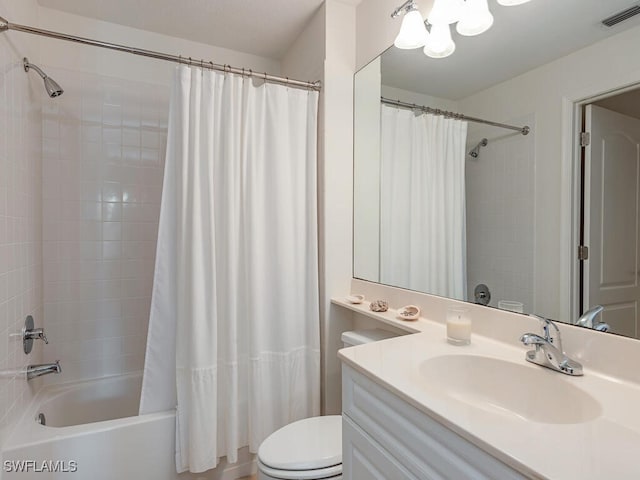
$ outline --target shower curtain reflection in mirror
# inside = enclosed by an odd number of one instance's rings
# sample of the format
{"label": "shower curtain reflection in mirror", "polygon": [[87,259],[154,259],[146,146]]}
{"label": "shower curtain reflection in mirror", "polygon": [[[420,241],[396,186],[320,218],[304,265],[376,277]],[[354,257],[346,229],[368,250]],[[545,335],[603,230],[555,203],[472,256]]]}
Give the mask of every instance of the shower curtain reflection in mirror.
{"label": "shower curtain reflection in mirror", "polygon": [[280,427],[295,420],[319,414],[320,396],[316,178],[317,92],[272,84],[254,85],[253,79],[180,65],[176,70],[172,92],[166,161],[153,292],[140,412],[147,413],[176,408],[176,471],[202,472],[215,467],[223,455],[231,463],[236,462],[238,449],[247,446],[254,453],[264,438]]}
{"label": "shower curtain reflection in mirror", "polygon": [[413,111],[383,104],[381,113],[380,276],[381,283],[458,299],[466,299],[466,231],[465,208],[465,150],[467,122],[430,114],[417,114]]}

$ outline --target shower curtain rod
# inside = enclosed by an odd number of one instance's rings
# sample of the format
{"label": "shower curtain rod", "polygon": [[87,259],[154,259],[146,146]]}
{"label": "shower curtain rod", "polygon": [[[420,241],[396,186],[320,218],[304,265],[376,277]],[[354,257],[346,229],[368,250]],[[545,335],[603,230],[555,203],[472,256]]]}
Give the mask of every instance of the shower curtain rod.
{"label": "shower curtain rod", "polygon": [[507,129],[518,131],[523,135],[527,135],[530,131],[530,126],[525,126],[521,127],[500,123],[478,118],[467,116],[463,114],[443,110],[435,108],[408,103],[397,100],[392,100],[381,96],[381,103],[392,105],[403,108],[420,110],[427,113],[449,117],[461,120],[466,120],[471,122],[480,123]]}
{"label": "shower curtain rod", "polygon": [[147,50],[70,35],[37,28],[13,23],[0,16],[0,32],[12,30],[63,40],[119,51],[126,52],[131,54],[189,65],[220,71],[243,75],[249,77],[256,77],[262,79],[266,82],[270,82],[311,89],[318,91],[321,89],[321,81],[311,82],[298,80],[256,72],[248,69],[216,64],[210,61],[198,60],[194,60],[190,57],[185,57]]}

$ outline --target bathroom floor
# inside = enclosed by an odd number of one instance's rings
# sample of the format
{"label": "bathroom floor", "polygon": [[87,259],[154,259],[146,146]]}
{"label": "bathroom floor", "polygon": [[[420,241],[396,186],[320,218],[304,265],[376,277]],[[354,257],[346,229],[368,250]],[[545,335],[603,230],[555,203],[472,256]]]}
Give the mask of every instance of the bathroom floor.
{"label": "bathroom floor", "polygon": [[257,480],[257,475],[253,475],[251,476],[243,477],[237,480]]}

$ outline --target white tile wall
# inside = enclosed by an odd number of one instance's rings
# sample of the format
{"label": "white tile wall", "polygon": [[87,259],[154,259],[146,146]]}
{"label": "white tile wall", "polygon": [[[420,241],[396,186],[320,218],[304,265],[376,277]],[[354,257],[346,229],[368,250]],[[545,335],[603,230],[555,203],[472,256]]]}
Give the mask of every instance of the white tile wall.
{"label": "white tile wall", "polygon": [[[535,263],[534,246],[534,212],[535,151],[534,132],[524,136],[492,129],[483,131],[479,130],[470,135],[469,149],[474,147],[482,136],[488,138],[488,146],[482,147],[477,160],[467,156],[466,168],[467,196],[467,265],[468,297],[472,300],[475,286],[480,283],[487,284],[492,294],[491,306],[497,306],[500,300],[522,301],[525,313],[531,313],[533,308]],[[517,119],[514,124],[535,125],[535,118],[531,117]]]}
{"label": "white tile wall", "polygon": [[[33,43],[14,34],[5,33],[0,35],[0,371],[0,443],[5,439],[6,431],[23,412],[23,406],[28,403],[39,382],[27,383],[23,371],[28,364],[41,362],[41,342],[36,342],[33,352],[28,356],[23,353],[20,334],[26,315],[32,314],[38,323],[42,320],[42,279],[41,180],[42,167],[41,156],[41,83],[41,79],[32,78],[25,73],[22,66],[22,56],[33,56],[36,51]],[[35,2],[26,1],[19,4],[0,1],[1,13],[19,23],[36,12]]]}
{"label": "white tile wall", "polygon": [[168,115],[168,92],[167,87],[48,67],[48,71],[65,89],[64,96],[46,101],[43,107],[43,223],[44,301],[45,323],[50,343],[44,349],[45,357],[59,358],[63,367],[62,375],[45,377],[47,382],[69,381],[140,370],[143,366],[153,275]]}

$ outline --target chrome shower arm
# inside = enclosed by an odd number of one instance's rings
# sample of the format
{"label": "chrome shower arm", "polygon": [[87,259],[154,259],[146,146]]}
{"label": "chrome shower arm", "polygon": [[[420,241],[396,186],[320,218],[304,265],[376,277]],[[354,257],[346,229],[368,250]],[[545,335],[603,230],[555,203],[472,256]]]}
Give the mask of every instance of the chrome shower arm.
{"label": "chrome shower arm", "polygon": [[24,56],[23,61],[23,66],[24,70],[28,73],[30,69],[34,70],[40,75],[43,80],[45,88],[49,97],[54,98],[62,95],[64,91],[61,86],[45,73],[42,69],[35,65],[29,62],[28,58]]}
{"label": "chrome shower arm", "polygon": [[35,70],[41,77],[42,79],[46,79],[48,76],[44,73],[42,69],[35,65],[30,63],[26,57],[24,58],[23,59],[23,65],[25,72],[28,72],[30,68],[31,69]]}

